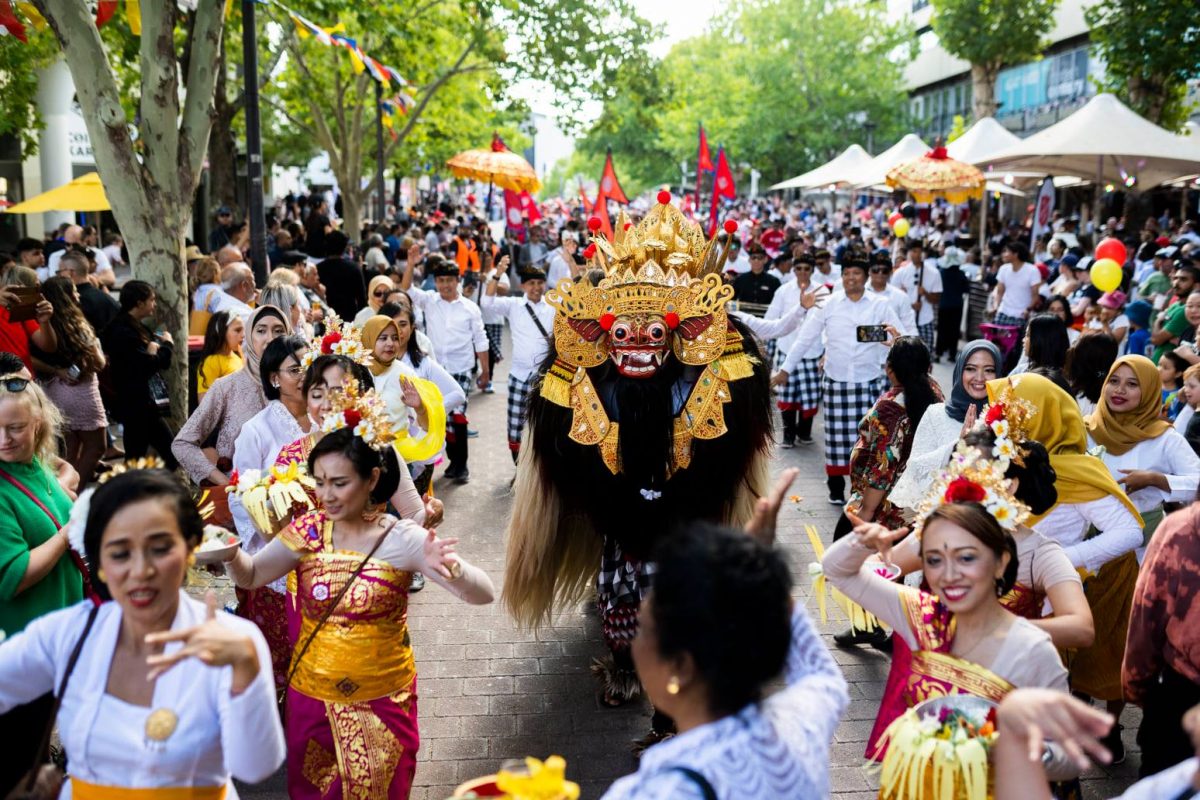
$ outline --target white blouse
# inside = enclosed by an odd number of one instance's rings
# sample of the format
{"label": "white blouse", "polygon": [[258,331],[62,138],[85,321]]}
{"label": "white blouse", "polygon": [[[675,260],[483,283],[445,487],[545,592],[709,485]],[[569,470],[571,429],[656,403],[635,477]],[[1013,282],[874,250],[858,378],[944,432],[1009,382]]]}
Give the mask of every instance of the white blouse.
{"label": "white blouse", "polygon": [[[1101,458],[1117,481],[1125,477],[1122,470],[1146,470],[1159,472],[1165,475],[1170,491],[1164,491],[1156,487],[1145,487],[1129,494],[1130,499],[1140,512],[1150,511],[1166,502],[1189,503],[1195,499],[1200,480],[1200,459],[1182,435],[1173,428],[1169,428],[1161,436],[1139,442],[1120,456],[1106,451]],[[1096,443],[1089,434],[1088,441],[1089,449],[1096,447]]]}
{"label": "white blouse", "polygon": [[798,604],[792,614],[792,639],[784,671],[787,686],[761,702],[748,705],[739,712],[682,733],[644,752],[637,773],[621,778],[603,795],[602,800],[703,800],[698,784],[679,770],[683,767],[701,773],[719,797],[743,800],[777,800],[784,797],[811,798],[829,797],[829,754],[832,735],[848,702],[848,690],[843,676],[804,610]]}
{"label": "white blouse", "polygon": [[[1030,527],[1061,544],[1074,566],[1097,572],[1104,564],[1141,546],[1142,542],[1142,526],[1122,502],[1110,495],[1097,500],[1074,504],[1059,503],[1042,519]],[[1084,537],[1093,524],[1101,533],[1085,541]]]}
{"label": "white blouse", "polygon": [[895,506],[915,510],[927,494],[939,470],[948,464],[960,437],[963,423],[953,419],[946,413],[945,402],[929,405],[918,426],[911,445],[910,455],[904,470],[889,495],[889,499]]}
{"label": "white blouse", "polygon": [[[285,758],[285,744],[276,704],[269,649],[255,624],[218,611],[220,623],[253,640],[260,666],[257,677],[240,695],[231,695],[232,667],[209,667],[194,658],[184,660],[156,679],[151,707],[134,706],[107,695],[105,690],[121,624],[121,608],[116,602],[102,604],[66,689],[57,723],[73,776],[92,784],[125,788],[147,788],[227,786],[227,797],[238,797],[230,777],[249,783],[262,782],[279,768]],[[0,646],[0,714],[58,688],[70,654],[86,623],[91,604],[87,601],[41,617]],[[179,717],[175,731],[163,742],[148,741],[144,733],[147,716],[157,709],[169,709]],[[204,622],[207,608],[180,591],[180,604],[170,630],[180,630]],[[167,654],[182,647],[180,642],[166,645]],[[59,798],[71,797],[69,780]]]}
{"label": "white blouse", "polygon": [[[406,351],[401,360],[406,367],[414,371],[417,376],[435,384],[442,394],[443,404],[448,415],[462,406],[467,396],[461,386],[429,351],[425,351],[419,366],[414,367],[409,355]],[[413,474],[417,475],[428,465],[437,463],[443,456],[440,452],[429,459],[418,462],[410,462],[409,466]]]}

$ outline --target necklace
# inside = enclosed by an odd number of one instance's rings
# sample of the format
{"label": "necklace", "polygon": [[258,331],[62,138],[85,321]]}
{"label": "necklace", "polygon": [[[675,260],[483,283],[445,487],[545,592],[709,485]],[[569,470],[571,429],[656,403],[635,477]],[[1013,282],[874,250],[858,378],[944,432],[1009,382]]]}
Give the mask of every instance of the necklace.
{"label": "necklace", "polygon": [[147,746],[152,747],[161,747],[164,742],[172,736],[178,726],[178,716],[173,710],[166,708],[159,708],[152,711],[146,719],[144,730]]}

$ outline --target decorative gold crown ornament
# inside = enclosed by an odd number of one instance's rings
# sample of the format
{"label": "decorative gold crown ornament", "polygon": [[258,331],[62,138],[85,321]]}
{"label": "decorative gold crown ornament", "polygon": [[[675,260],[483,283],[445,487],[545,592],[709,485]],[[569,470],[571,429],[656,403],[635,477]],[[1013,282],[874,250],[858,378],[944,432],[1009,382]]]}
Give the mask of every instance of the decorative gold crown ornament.
{"label": "decorative gold crown ornament", "polygon": [[610,421],[587,372],[610,359],[622,377],[652,378],[672,355],[685,365],[705,367],[674,425],[675,448],[673,470],[689,466],[693,438],[712,439],[726,433],[722,406],[731,399],[727,383],[752,376],[754,361],[744,352],[740,333],[732,325],[724,308],[735,294],[719,275],[729,248],[705,237],[698,223],[688,220],[671,202],[670,192],[659,192],[657,204],[635,225],[621,212],[612,241],[599,233],[599,218],[588,220],[593,242],[583,251],[591,266],[606,273],[594,286],[586,276],[577,281],[564,280],[546,294],[546,302],[557,310],[554,324],[555,362],[543,377],[540,393],[547,401],[574,410],[570,438],[583,445],[599,445],[605,463],[614,475],[621,471],[618,447],[619,424]]}
{"label": "decorative gold crown ornament", "polygon": [[356,435],[375,450],[384,450],[393,444],[397,436],[388,415],[385,400],[372,389],[360,394],[356,380],[347,380],[341,390],[332,392],[330,397],[331,409],[323,419],[322,430],[327,433],[350,427]]}
{"label": "decorative gold crown ornament", "polygon": [[314,336],[309,342],[309,347],[300,360],[302,368],[307,369],[319,355],[343,355],[358,363],[363,363],[370,354],[362,345],[361,332],[356,326],[343,320],[330,310],[324,322],[326,332],[320,336]]}
{"label": "decorative gold crown ornament", "polygon": [[973,502],[982,505],[1002,527],[1011,532],[1030,517],[1030,509],[1013,495],[1006,477],[1007,461],[987,458],[976,449],[960,441],[949,463],[935,478],[932,486],[917,510],[913,531],[920,538],[925,521],[932,512],[942,505]]}
{"label": "decorative gold crown ornament", "polygon": [[1039,410],[1036,405],[1016,395],[1015,390],[1020,378],[1009,378],[996,397],[996,401],[985,412],[983,421],[993,433],[995,440],[992,455],[1003,463],[1004,470],[1010,461],[1024,467],[1023,455],[1019,443],[1027,441],[1032,422]]}

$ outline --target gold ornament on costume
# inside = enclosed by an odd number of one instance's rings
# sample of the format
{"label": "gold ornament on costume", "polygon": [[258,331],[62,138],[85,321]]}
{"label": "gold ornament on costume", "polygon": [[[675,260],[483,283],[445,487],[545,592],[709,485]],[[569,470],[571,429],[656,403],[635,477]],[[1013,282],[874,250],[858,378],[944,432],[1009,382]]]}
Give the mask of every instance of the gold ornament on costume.
{"label": "gold ornament on costume", "polygon": [[321,428],[327,433],[349,427],[353,429],[353,433],[374,449],[383,450],[392,445],[398,435],[390,422],[385,401],[373,389],[360,394],[356,380],[347,380],[341,390],[331,393],[331,410],[325,415]]}
{"label": "gold ornament on costume", "polygon": [[356,326],[343,320],[330,310],[324,322],[325,334],[310,339],[308,348],[301,358],[301,366],[306,370],[319,355],[342,355],[358,363],[365,363],[370,354],[362,345],[361,332]]}
{"label": "gold ornament on costume", "polygon": [[178,726],[178,716],[172,709],[160,708],[151,712],[147,717],[144,728],[145,736],[148,741],[160,743],[164,742],[172,736]]}
{"label": "gold ornament on costume", "polygon": [[1009,461],[1024,467],[1023,455],[1019,443],[1028,440],[1032,421],[1039,411],[1036,405],[1016,395],[1015,390],[1020,378],[1009,378],[996,397],[996,401],[988,407],[983,416],[983,423],[991,430],[995,437],[992,455],[1007,469]]}
{"label": "gold ornament on costume", "polygon": [[669,192],[659,192],[658,203],[634,226],[621,212],[612,241],[597,234],[585,252],[592,266],[605,270],[605,277],[594,286],[586,279],[562,281],[544,297],[555,310],[554,337],[557,359],[542,379],[541,397],[573,411],[570,438],[582,445],[598,445],[607,468],[616,475],[621,469],[618,447],[620,425],[610,420],[587,371],[610,359],[622,377],[652,378],[671,356],[687,365],[704,367],[683,410],[674,420],[675,457],[673,469],[684,469],[690,464],[693,439],[714,439],[726,433],[723,405],[731,400],[728,383],[752,376],[755,362],[743,351],[741,336],[729,320],[724,306],[733,298],[733,288],[723,283],[720,273],[728,250],[717,246],[717,239],[707,240],[699,224],[687,219],[670,201]]}
{"label": "gold ornament on costume", "polygon": [[976,448],[960,442],[948,465],[936,477],[930,490],[917,509],[913,530],[914,535],[921,536],[925,519],[938,507],[945,504],[975,502],[983,506],[1005,530],[1013,531],[1029,517],[1030,509],[1012,494],[1006,477],[1007,461],[987,458]]}

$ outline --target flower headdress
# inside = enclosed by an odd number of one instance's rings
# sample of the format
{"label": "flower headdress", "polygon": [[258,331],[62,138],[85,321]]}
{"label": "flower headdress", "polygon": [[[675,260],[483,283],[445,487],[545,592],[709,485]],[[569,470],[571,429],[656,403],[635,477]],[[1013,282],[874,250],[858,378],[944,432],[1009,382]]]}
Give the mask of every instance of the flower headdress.
{"label": "flower headdress", "polygon": [[321,337],[314,336],[301,360],[301,366],[306,370],[319,355],[343,355],[358,363],[363,363],[369,354],[363,346],[361,339],[361,331],[351,323],[347,323],[331,311],[325,321],[325,332]]}
{"label": "flower headdress", "polygon": [[1010,492],[1005,474],[1008,464],[1001,459],[988,459],[975,448],[960,442],[949,464],[935,479],[931,489],[918,508],[914,532],[920,536],[926,518],[940,506],[958,503],[977,503],[984,506],[1002,527],[1010,532],[1016,529],[1030,514],[1030,509]]}
{"label": "flower headdress", "polygon": [[1015,390],[1020,378],[1010,378],[997,395],[994,403],[987,408],[984,417],[984,422],[990,429],[995,437],[992,455],[1001,462],[1006,471],[1010,461],[1024,467],[1023,455],[1019,443],[1027,440],[1031,421],[1038,412],[1037,407],[1029,401],[1016,396]]}
{"label": "flower headdress", "polygon": [[321,429],[327,433],[350,427],[356,435],[374,449],[382,450],[392,445],[396,438],[396,433],[389,419],[385,402],[373,389],[360,394],[356,381],[351,380],[339,391],[331,393],[331,410],[325,415]]}

